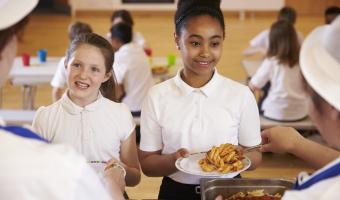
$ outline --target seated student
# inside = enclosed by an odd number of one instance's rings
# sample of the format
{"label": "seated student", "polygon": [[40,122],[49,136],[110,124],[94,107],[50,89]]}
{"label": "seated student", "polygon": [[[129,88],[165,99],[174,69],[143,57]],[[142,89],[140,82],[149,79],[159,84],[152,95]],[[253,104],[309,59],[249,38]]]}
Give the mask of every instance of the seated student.
{"label": "seated student", "polygon": [[[133,30],[134,23],[132,16],[129,11],[123,9],[121,10],[117,10],[112,13],[111,20],[111,25],[114,25],[120,23],[125,23],[131,26]],[[147,43],[145,39],[141,33],[139,32],[134,31],[133,32],[132,37],[132,42],[133,42],[139,45],[144,49],[148,49],[150,48]],[[108,39],[111,39],[111,34],[110,31],[107,35]]]}
{"label": "seated student", "polygon": [[[72,200],[88,200],[99,199],[104,200],[115,199],[119,200],[123,199],[122,188],[124,188],[124,180],[120,169],[109,167],[104,171],[104,180],[112,196],[108,192],[98,177],[82,156],[75,152],[70,146],[49,144],[43,139],[34,133],[21,127],[15,126],[0,126],[0,199],[9,200],[24,200],[28,199],[41,200],[63,200],[67,199]],[[27,15],[33,10],[38,3],[38,0],[13,0],[9,1],[1,1],[0,8],[0,87],[5,82],[14,60],[17,48],[17,37],[20,35],[28,21]]]}
{"label": "seated student", "polygon": [[[111,160],[124,171],[126,171],[126,186],[132,186],[137,185],[140,180],[140,171],[135,138],[135,125],[131,114],[128,108],[125,104],[114,102],[116,93],[115,92],[116,85],[112,67],[114,60],[114,52],[112,46],[105,38],[93,33],[81,34],[72,41],[68,49],[65,60],[65,64],[67,71],[68,90],[64,94],[60,100],[47,107],[42,107],[37,110],[33,123],[33,127],[37,133],[47,140],[53,143],[63,143],[72,145],[77,150],[84,155],[89,162],[105,162]],[[97,170],[100,174],[104,171]]]}
{"label": "seated student", "polygon": [[111,26],[111,42],[113,47],[115,51],[115,61],[113,65],[118,84],[118,99],[121,99],[123,103],[127,104],[131,111],[133,116],[140,116],[141,104],[149,89],[149,88],[153,86],[153,80],[151,70],[146,56],[142,48],[131,41],[132,37],[132,28],[127,24],[123,23],[119,23]]}
{"label": "seated student", "polygon": [[[53,88],[52,91],[52,101],[55,102],[60,99],[63,93],[64,93],[64,89],[66,86],[66,76],[65,61],[65,57],[63,57],[60,61],[58,65],[57,70],[54,75],[53,78],[50,83]],[[71,42],[74,38],[80,34],[91,33],[93,32],[92,29],[89,24],[81,22],[75,22],[71,24],[70,24],[68,28],[68,33],[69,41]]]}
{"label": "seated student", "polygon": [[320,169],[310,176],[306,173],[301,173],[298,177],[294,190],[286,191],[282,199],[287,200],[305,199],[312,200],[320,200],[339,199],[340,183],[340,92],[339,88],[340,82],[340,42],[339,38],[340,32],[340,17],[338,17],[329,25],[325,25],[317,28],[308,35],[302,47],[300,57],[301,70],[304,78],[307,92],[310,98],[309,105],[309,115],[311,119],[315,124],[321,135],[332,148],[324,146],[309,140],[301,136],[297,131],[292,128],[286,127],[277,127],[266,130],[262,132],[263,141],[262,152],[270,152],[283,153],[288,152],[306,161],[315,167]]}
{"label": "seated student", "polygon": [[[251,56],[259,53],[260,55],[265,56],[267,52],[269,45],[269,29],[267,29],[261,32],[252,39],[249,44],[250,46],[244,50],[243,55],[246,56]],[[278,20],[284,20],[289,22],[293,24],[294,25],[296,21],[297,15],[295,9],[287,6],[280,9],[277,19]],[[303,35],[299,32],[297,32],[298,36],[298,40],[300,44],[301,45],[303,41]]]}
{"label": "seated student", "polygon": [[292,24],[286,21],[278,21],[273,24],[270,30],[269,41],[270,39],[267,56],[259,68],[249,82],[249,86],[252,91],[259,90],[266,85],[269,80],[271,85],[267,95],[264,99],[260,109],[264,116],[270,119],[281,121],[294,121],[304,119],[307,115],[307,98],[300,80],[299,53],[300,47],[294,27]]}
{"label": "seated student", "polygon": [[334,21],[339,14],[340,16],[340,8],[337,6],[331,6],[327,8],[324,13],[325,20],[325,24],[329,24],[333,22],[331,21]]}

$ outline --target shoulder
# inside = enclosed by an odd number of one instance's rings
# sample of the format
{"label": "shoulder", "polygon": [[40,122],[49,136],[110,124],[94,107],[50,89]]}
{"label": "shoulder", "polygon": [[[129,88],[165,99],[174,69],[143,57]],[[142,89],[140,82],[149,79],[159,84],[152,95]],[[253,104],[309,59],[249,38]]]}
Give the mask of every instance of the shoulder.
{"label": "shoulder", "polygon": [[102,110],[107,111],[105,112],[112,113],[114,115],[120,113],[120,115],[124,115],[129,114],[127,115],[131,114],[131,113],[127,105],[123,103],[120,103],[112,101],[104,97],[103,98],[102,102],[103,100]]}
{"label": "shoulder", "polygon": [[36,112],[35,117],[37,119],[42,118],[40,119],[45,119],[51,115],[56,115],[57,110],[59,110],[61,106],[61,100],[58,100],[58,101],[48,106],[43,106],[38,108]]}
{"label": "shoulder", "polygon": [[178,87],[176,86],[174,78],[170,78],[172,79],[169,79],[160,83],[156,84],[150,88],[148,93],[150,97],[151,96],[159,96],[170,95],[176,91]]}

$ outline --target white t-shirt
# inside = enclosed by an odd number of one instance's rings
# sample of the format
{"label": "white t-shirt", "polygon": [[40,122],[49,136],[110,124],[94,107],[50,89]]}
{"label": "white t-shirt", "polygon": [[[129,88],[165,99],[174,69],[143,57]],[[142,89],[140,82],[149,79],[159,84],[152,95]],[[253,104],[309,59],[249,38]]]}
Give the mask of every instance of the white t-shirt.
{"label": "white t-shirt", "polygon": [[104,97],[99,93],[98,98],[96,101],[84,107],[80,107],[73,103],[69,98],[66,91],[61,99],[50,106],[42,107],[38,109],[33,122],[33,127],[36,132],[44,138],[54,143],[62,143],[71,145],[79,152],[85,156],[88,161],[107,161],[114,157],[119,160],[120,156],[119,155],[121,143],[129,137],[134,130],[135,126],[132,116],[127,106],[121,103],[116,103]]}
{"label": "white t-shirt", "polygon": [[64,88],[67,84],[67,72],[65,66],[65,57],[62,57],[58,64],[57,71],[56,71],[50,84],[51,84],[52,87],[59,88]]}
{"label": "white t-shirt", "polygon": [[[213,145],[217,146],[223,143],[239,144],[245,146],[253,146],[261,143],[259,114],[254,96],[247,87],[218,74],[215,68],[215,72],[211,80],[204,86],[200,88],[193,88],[184,82],[180,77],[180,72],[173,78],[152,87],[143,104],[141,119],[141,135],[140,149],[144,151],[155,151],[162,150],[162,154],[168,154],[176,152],[180,148],[187,148],[190,154],[209,150]],[[169,176],[176,181],[188,184],[199,184],[200,176],[193,176],[179,171]]]}
{"label": "white t-shirt", "polygon": [[285,65],[279,64],[277,58],[266,58],[263,62],[260,67],[255,74],[251,79],[250,83],[256,87],[261,89],[269,80],[271,84],[268,94],[263,103],[262,108],[266,117],[278,120],[295,120],[300,119],[307,116],[308,112],[307,101],[307,96],[303,87],[301,78],[300,67],[297,65],[292,68]]}
{"label": "white t-shirt", "polygon": [[6,131],[0,129],[0,199],[23,200],[79,200],[77,199],[87,200],[100,199],[107,200],[111,199],[109,194],[93,170],[87,164],[84,158],[75,152],[71,147],[64,145],[54,145],[45,143],[37,140],[20,137]]}
{"label": "white t-shirt", "polygon": [[[282,199],[283,200],[306,200],[304,199],[313,200],[332,200],[339,199],[340,183],[340,175],[339,175],[326,179],[325,179],[305,189],[301,190],[296,190],[286,191]],[[316,176],[333,166],[340,163],[340,157],[316,172],[311,176],[306,176],[306,173],[300,174],[299,177],[300,179],[303,175],[305,177],[304,178],[303,182],[308,180]]]}
{"label": "white t-shirt", "polygon": [[122,101],[123,103],[127,104],[131,111],[140,111],[142,102],[147,93],[148,89],[153,86],[153,80],[151,70],[146,56],[143,49],[139,46],[133,43],[129,43],[120,47],[118,51],[115,54],[115,61],[113,67],[117,80],[118,84],[123,84],[124,88],[126,94]]}
{"label": "white t-shirt", "polygon": [[[267,29],[261,32],[253,38],[250,42],[250,46],[255,48],[262,49],[266,51],[268,50],[269,46],[269,37],[270,31],[271,30]],[[300,46],[303,42],[304,38],[302,33],[301,32],[297,32],[298,42],[299,40]]]}

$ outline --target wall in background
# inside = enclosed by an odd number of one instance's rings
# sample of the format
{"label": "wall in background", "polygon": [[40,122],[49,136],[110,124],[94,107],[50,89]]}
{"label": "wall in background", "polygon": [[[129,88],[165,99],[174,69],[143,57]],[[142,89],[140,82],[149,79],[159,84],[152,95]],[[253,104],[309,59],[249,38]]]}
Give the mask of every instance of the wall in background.
{"label": "wall in background", "polygon": [[286,5],[287,5],[291,6],[297,10],[298,14],[317,15],[323,14],[325,9],[329,6],[333,6],[335,5],[340,7],[340,0],[286,0]]}

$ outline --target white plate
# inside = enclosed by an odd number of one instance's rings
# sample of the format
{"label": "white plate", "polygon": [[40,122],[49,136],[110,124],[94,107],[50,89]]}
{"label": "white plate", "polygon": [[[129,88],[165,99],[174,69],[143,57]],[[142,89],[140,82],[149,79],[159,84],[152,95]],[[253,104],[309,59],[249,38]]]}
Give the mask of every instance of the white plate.
{"label": "white plate", "polygon": [[232,178],[236,176],[243,171],[244,171],[250,167],[251,163],[251,161],[246,156],[242,161],[242,162],[244,166],[241,170],[233,172],[223,174],[216,171],[208,172],[204,172],[201,168],[198,163],[198,161],[206,156],[206,153],[197,153],[193,154],[190,154],[189,157],[185,158],[182,157],[176,160],[175,165],[177,169],[183,172],[194,175],[209,177],[215,177]]}

